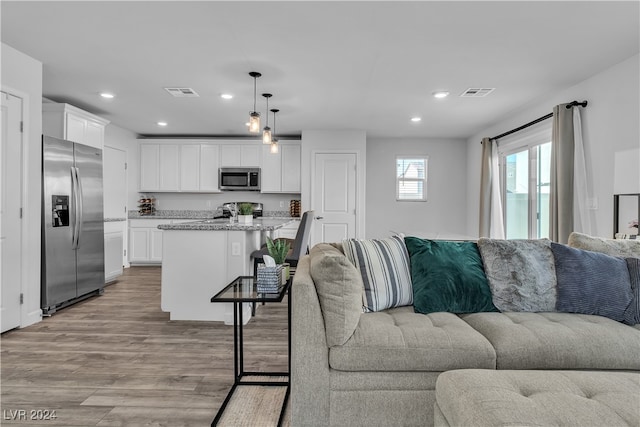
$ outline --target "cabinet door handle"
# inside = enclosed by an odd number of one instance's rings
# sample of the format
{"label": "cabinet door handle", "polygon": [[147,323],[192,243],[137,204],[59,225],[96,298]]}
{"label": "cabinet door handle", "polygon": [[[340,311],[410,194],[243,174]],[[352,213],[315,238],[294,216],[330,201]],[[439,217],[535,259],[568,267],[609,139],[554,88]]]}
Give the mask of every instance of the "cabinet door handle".
{"label": "cabinet door handle", "polygon": [[316,216],[315,219],[320,220],[324,219],[323,218],[322,216]]}

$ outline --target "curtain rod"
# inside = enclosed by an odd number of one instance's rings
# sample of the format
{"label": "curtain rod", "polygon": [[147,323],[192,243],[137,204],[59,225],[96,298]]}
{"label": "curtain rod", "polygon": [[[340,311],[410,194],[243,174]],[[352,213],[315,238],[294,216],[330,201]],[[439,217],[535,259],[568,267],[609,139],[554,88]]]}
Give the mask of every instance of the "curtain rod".
{"label": "curtain rod", "polygon": [[[495,140],[522,130],[531,126],[547,119],[553,117],[553,112],[548,114],[514,129],[508,131],[499,135],[489,138],[491,140]],[[575,106],[580,106],[585,107],[588,105],[588,101],[579,102],[574,100],[573,102],[567,103],[566,108],[569,109]]]}

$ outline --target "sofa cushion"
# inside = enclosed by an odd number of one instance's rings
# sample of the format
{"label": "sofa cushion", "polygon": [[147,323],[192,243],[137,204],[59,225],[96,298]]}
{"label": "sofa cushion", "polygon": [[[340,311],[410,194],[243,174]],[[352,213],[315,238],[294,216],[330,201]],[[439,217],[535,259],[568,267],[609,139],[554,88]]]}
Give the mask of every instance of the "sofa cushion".
{"label": "sofa cushion", "polygon": [[436,406],[444,419],[436,419],[436,425],[458,426],[640,426],[640,373],[622,372],[535,371],[511,371],[459,370],[442,373],[438,378],[436,386]]}
{"label": "sofa cushion", "polygon": [[426,240],[414,237],[406,237],[405,241],[410,255],[414,300],[414,308],[416,312],[425,314],[435,312],[465,313],[489,311],[497,311],[492,302],[491,293],[483,268],[482,261],[475,242],[467,242]]}
{"label": "sofa cushion", "polygon": [[310,274],[314,282],[323,314],[328,346],[343,345],[353,333],[358,323],[362,308],[362,292],[363,286],[360,274],[351,263],[338,249],[328,244],[317,244],[310,250]]}
{"label": "sofa cushion", "polygon": [[562,312],[601,315],[622,322],[625,318],[625,311],[633,299],[629,272],[625,259],[614,257],[601,253],[577,249],[562,244],[552,243],[551,248],[555,259],[558,288],[558,298],[556,309]]}
{"label": "sofa cushion", "polygon": [[478,313],[461,315],[462,319],[487,338],[495,349],[498,369],[591,369],[620,370],[625,369],[640,370],[640,332],[634,328],[601,316],[552,312],[544,313],[511,312],[513,313]]}
{"label": "sofa cushion", "polygon": [[342,242],[345,255],[355,266],[361,275],[364,286],[364,292],[362,296],[362,301],[365,311],[380,311],[388,308],[411,305],[413,301],[412,286],[409,265],[409,258],[403,237],[393,236],[386,239],[371,239],[367,240],[347,239]]}
{"label": "sofa cushion", "polygon": [[640,324],[640,258],[626,258],[627,267],[629,272],[632,291],[632,301],[624,312],[624,323],[631,325],[636,325]]}
{"label": "sofa cushion", "polygon": [[354,334],[344,345],[331,348],[329,352],[329,363],[332,369],[347,371],[440,371],[463,368],[495,368],[495,352],[489,342],[480,334],[454,314],[441,312],[426,315],[415,313],[411,307],[402,307],[374,313],[363,313]]}
{"label": "sofa cushion", "polygon": [[544,312],[555,311],[556,299],[556,277],[553,254],[550,247],[550,240],[510,240],[481,238],[478,242],[478,248],[481,254],[486,276],[491,289],[493,303],[499,311],[509,311]]}
{"label": "sofa cushion", "polygon": [[633,257],[640,258],[640,240],[609,239],[596,237],[581,233],[574,232],[570,234],[568,241],[568,245],[574,248],[598,252],[613,256],[628,257]]}

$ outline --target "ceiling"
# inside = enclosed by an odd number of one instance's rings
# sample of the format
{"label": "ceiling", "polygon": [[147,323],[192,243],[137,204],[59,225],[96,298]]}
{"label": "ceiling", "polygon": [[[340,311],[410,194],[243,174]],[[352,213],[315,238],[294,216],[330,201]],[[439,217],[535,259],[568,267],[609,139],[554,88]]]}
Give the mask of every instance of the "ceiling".
{"label": "ceiling", "polygon": [[[276,133],[298,135],[304,130],[364,129],[369,137],[394,137],[415,138],[436,137],[467,138],[541,97],[569,87],[639,52],[640,2],[632,1],[507,2],[361,1],[288,2],[204,1],[75,1],[1,1],[1,41],[43,63],[43,97],[69,103],[99,115],[121,127],[143,135],[248,135],[245,123],[253,106],[253,81],[247,72],[259,70],[257,107],[264,117],[265,101],[259,94],[271,92],[270,108],[279,108]],[[173,98],[164,87],[189,87],[201,95],[197,98]],[[469,87],[496,88],[484,98],[465,98],[458,96]],[[451,92],[446,99],[435,99],[431,94],[439,89]],[[110,101],[98,97],[100,91],[111,91],[117,96]],[[233,93],[233,100],[220,99],[221,93]],[[163,129],[156,124],[160,119],[169,123]],[[418,124],[410,121],[415,115],[423,118]]]}

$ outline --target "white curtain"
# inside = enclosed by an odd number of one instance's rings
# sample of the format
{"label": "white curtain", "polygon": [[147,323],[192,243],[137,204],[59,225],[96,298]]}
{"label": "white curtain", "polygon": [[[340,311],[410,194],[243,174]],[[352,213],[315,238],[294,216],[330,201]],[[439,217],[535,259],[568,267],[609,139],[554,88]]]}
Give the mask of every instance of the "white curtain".
{"label": "white curtain", "polygon": [[592,234],[587,203],[588,196],[586,170],[584,156],[579,108],[575,105],[567,109],[568,103],[554,106],[553,117],[551,167],[550,212],[550,237],[553,241],[566,244],[571,231],[580,231],[587,234]]}
{"label": "white curtain", "polygon": [[588,188],[588,182],[582,133],[581,117],[579,108],[573,107],[573,114],[574,146],[574,179],[573,183],[574,191],[573,195],[574,199],[573,207],[574,231],[592,235],[592,231],[590,215],[588,204],[589,191]]}
{"label": "white curtain", "polygon": [[498,239],[504,239],[505,235],[501,193],[498,150],[497,141],[487,138],[483,138],[482,143],[482,163],[481,172],[479,237],[486,237]]}

